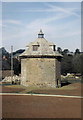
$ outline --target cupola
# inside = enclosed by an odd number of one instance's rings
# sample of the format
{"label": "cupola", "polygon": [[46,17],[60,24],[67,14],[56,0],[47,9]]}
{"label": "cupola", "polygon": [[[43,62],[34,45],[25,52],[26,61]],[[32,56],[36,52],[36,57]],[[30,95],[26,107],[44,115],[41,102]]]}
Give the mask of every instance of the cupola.
{"label": "cupola", "polygon": [[38,38],[44,38],[44,32],[43,34],[42,29],[40,29],[40,32],[38,34]]}

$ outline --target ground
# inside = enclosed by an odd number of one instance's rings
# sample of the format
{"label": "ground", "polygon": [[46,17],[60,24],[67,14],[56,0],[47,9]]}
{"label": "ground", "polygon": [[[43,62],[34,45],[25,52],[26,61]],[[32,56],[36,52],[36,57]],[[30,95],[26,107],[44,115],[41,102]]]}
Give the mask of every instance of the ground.
{"label": "ground", "polygon": [[3,102],[2,106],[3,110],[2,108],[3,116],[5,118],[80,118],[81,116],[81,101],[80,99],[72,98],[64,98],[48,97],[32,96],[5,96],[7,95],[3,96]]}
{"label": "ground", "polygon": [[81,95],[81,88],[83,85],[83,84],[79,83],[73,83],[75,84],[70,84],[66,86],[64,86],[60,88],[44,88],[30,87],[26,87],[18,85],[4,85],[2,88],[2,92],[5,93],[41,93],[50,94],[54,94],[69,95]]}
{"label": "ground", "polygon": [[[10,95],[3,95],[2,98],[2,114],[4,118],[81,118],[81,99],[79,98],[65,98],[59,97],[37,96],[29,95],[31,96],[18,95],[20,96]],[[10,91],[14,93],[42,93],[66,95],[74,95],[80,96],[81,94],[81,86],[83,86],[83,84],[79,83],[76,83],[72,84],[67,85],[69,86],[64,86],[64,87],[57,89],[59,88],[53,89],[46,89],[44,88],[43,90],[39,88],[29,88],[17,85],[16,87],[16,85],[10,86],[12,85],[3,86],[3,87],[2,91],[5,92],[10,92]]]}

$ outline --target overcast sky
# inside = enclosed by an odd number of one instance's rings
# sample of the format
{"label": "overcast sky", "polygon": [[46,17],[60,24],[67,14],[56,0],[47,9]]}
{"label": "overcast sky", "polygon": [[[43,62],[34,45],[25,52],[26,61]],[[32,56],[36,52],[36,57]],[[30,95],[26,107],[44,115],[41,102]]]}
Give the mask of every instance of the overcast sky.
{"label": "overcast sky", "polygon": [[[2,30],[3,34],[2,39],[2,44],[9,52],[12,44],[14,47],[14,51],[18,49],[24,48],[25,49],[27,44],[30,42],[34,41],[37,37],[37,35],[40,29],[42,29],[45,34],[45,38],[49,41],[51,41],[55,43],[57,47],[62,47],[60,48],[64,49],[68,48],[71,51],[75,51],[76,48],[81,49],[81,3],[79,2],[13,2],[15,3],[9,2],[3,2],[2,5],[2,20],[3,24],[2,25],[3,29]],[[1,19],[0,21],[1,23]]]}

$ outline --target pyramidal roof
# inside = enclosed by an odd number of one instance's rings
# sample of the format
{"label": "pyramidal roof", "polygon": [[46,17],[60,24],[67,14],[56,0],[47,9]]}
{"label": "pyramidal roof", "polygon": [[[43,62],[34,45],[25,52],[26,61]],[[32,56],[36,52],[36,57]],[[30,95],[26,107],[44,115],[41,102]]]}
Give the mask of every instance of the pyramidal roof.
{"label": "pyramidal roof", "polygon": [[36,56],[40,55],[44,55],[47,56],[45,55],[50,56],[62,56],[62,55],[58,53],[55,49],[55,46],[57,46],[53,43],[48,41],[44,38],[44,34],[40,28],[40,32],[38,33],[38,37],[35,41],[30,43],[27,47],[29,48],[20,55],[21,56],[33,56],[38,55]]}

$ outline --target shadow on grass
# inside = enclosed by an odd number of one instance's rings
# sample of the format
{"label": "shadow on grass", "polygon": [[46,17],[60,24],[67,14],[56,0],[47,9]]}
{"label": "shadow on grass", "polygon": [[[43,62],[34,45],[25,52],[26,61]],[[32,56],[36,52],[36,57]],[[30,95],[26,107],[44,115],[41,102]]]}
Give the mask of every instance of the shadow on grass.
{"label": "shadow on grass", "polygon": [[44,94],[42,93],[32,91],[28,91],[30,92],[27,92],[27,94]]}
{"label": "shadow on grass", "polygon": [[71,84],[71,83],[67,81],[68,82],[63,82],[61,83],[61,87],[66,86],[70,84]]}

